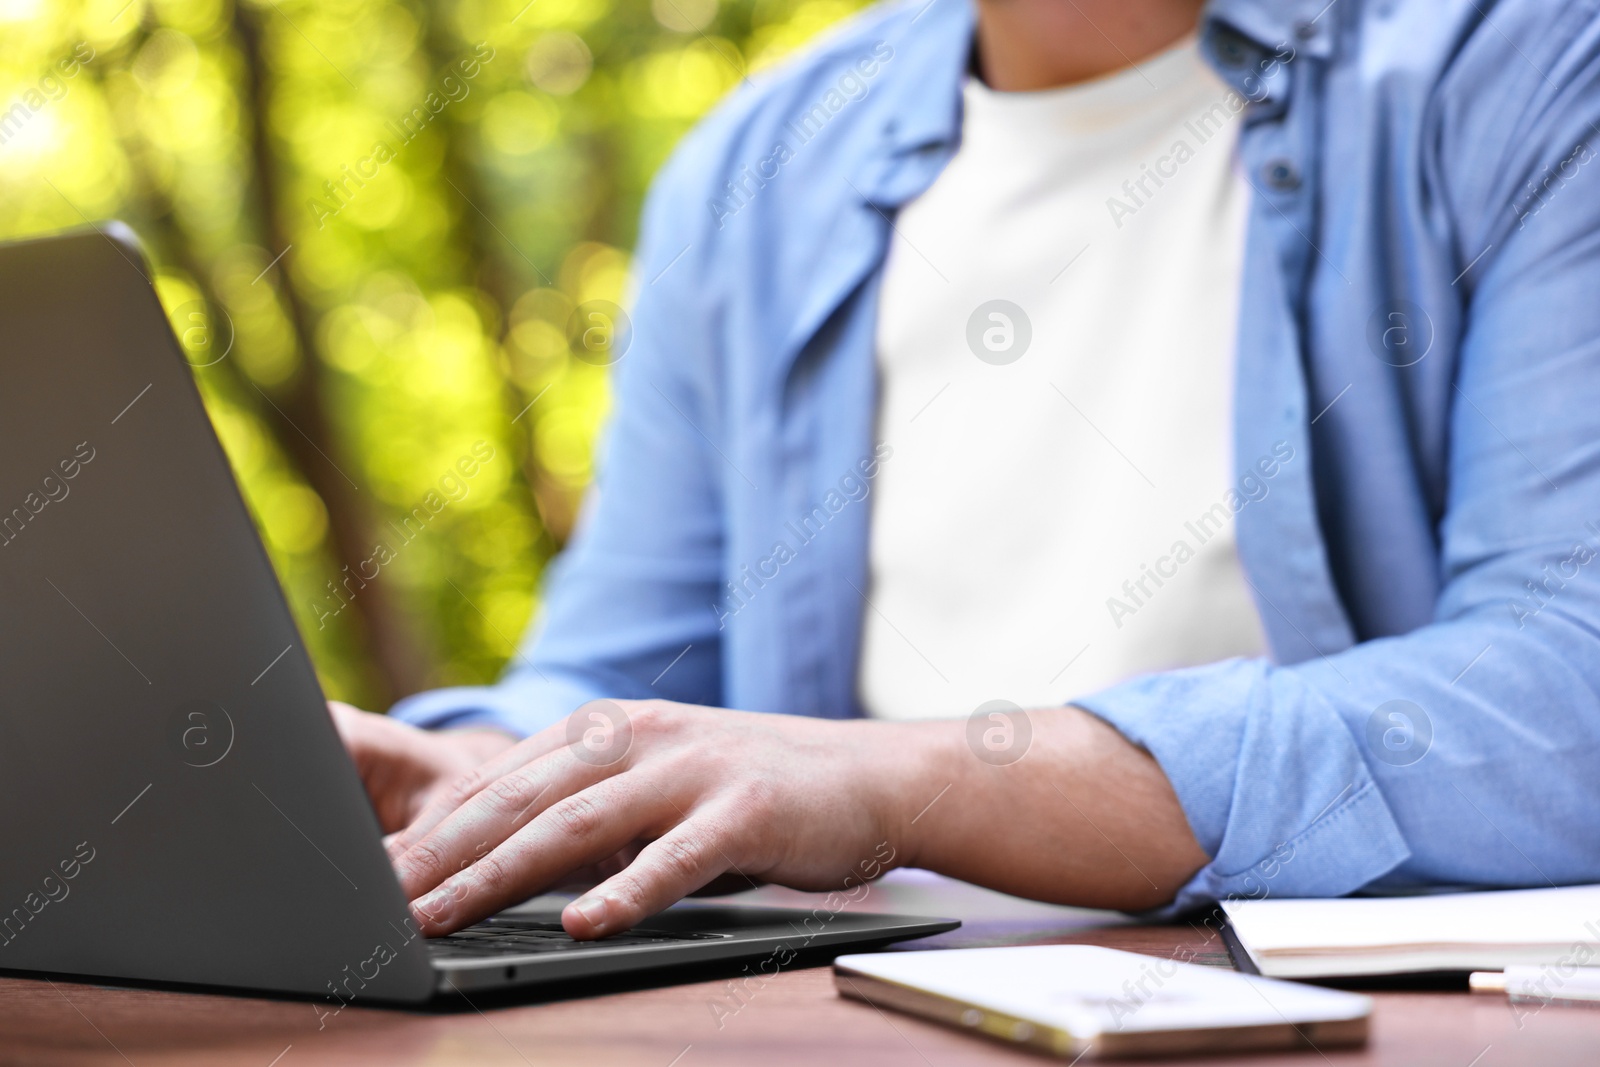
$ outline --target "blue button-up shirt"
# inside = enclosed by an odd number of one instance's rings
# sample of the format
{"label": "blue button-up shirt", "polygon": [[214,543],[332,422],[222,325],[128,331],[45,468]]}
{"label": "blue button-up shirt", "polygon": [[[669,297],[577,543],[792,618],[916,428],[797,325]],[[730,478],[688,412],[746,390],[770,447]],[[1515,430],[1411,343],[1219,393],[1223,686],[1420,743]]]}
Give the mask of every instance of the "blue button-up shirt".
{"label": "blue button-up shirt", "polygon": [[[1337,895],[1372,886],[1600,882],[1600,171],[1589,143],[1600,138],[1600,26],[1594,2],[1215,0],[1201,24],[1202,53],[1245,101],[1238,162],[1253,188],[1236,347],[1236,535],[1272,654],[1141,677],[1076,701],[1149,751],[1166,772],[1209,862],[1179,894],[1175,909],[1225,896]],[[974,15],[964,0],[915,0],[877,8],[729,100],[687,139],[655,183],[641,226],[630,346],[615,372],[615,410],[578,534],[549,577],[539,622],[499,685],[419,694],[395,709],[403,719],[436,727],[486,723],[532,732],[594,697],[649,698],[829,717],[860,716],[855,687],[867,575],[869,509],[859,487],[876,469],[874,319],[894,212],[929,186],[956,148]]]}

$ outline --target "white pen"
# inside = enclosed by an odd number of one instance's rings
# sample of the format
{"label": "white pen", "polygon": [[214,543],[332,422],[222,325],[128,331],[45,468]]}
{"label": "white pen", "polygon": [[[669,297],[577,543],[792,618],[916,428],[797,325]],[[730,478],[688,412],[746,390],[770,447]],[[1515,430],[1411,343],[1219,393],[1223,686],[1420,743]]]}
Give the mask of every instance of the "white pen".
{"label": "white pen", "polygon": [[1600,1004],[1600,967],[1578,967],[1570,965],[1522,966],[1510,966],[1503,972],[1472,972],[1469,977],[1469,987],[1473,993],[1503,994],[1513,1002]]}

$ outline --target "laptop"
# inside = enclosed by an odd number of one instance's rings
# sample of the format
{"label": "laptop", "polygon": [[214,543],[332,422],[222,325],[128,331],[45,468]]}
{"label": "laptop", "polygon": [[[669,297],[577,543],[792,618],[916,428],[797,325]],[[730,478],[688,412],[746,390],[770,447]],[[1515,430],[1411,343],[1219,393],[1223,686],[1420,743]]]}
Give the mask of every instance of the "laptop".
{"label": "laptop", "polygon": [[446,938],[420,937],[382,846],[379,824],[326,709],[319,683],[131,231],[116,224],[0,248],[0,970],[306,995],[334,1002],[422,1003],[443,994],[629,975],[717,961],[773,973],[803,953],[808,960],[947,931],[960,923],[914,916],[681,904],[616,937],[578,943],[561,931],[558,910],[512,910]]}

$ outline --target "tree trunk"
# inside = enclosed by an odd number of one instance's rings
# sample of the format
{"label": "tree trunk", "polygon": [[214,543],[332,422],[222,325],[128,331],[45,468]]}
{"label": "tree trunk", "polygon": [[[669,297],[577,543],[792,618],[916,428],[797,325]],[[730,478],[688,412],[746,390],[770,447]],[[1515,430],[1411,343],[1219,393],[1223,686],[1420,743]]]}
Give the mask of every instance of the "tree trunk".
{"label": "tree trunk", "polygon": [[[282,198],[278,180],[279,164],[267,116],[270,94],[257,16],[248,5],[236,4],[233,21],[245,70],[242,109],[254,162],[251,189],[267,249],[279,255],[280,293],[302,359],[288,383],[272,395],[251,384],[288,428],[278,436],[327,509],[332,546],[340,563],[348,569],[337,574],[337,585],[373,554],[375,546],[373,504],[346,472],[356,468],[337,443],[324,399],[329,376],[317,356],[310,313],[295,287],[288,265],[292,261],[291,240],[281,220]],[[354,609],[375,676],[374,699],[381,707],[424,686],[426,673],[416,638],[404,618],[389,588],[380,580],[361,583],[350,584],[349,606]]]}
{"label": "tree trunk", "polygon": [[[486,217],[493,207],[465,147],[466,132],[455,108],[448,108],[441,117],[446,143],[442,171],[464,213],[468,261],[476,266],[475,286],[495,304],[498,320],[494,327],[497,344],[503,349],[509,333],[511,310],[522,291],[508,262],[508,254],[523,258],[521,251],[508,246],[509,239],[493,228]],[[506,412],[515,465],[539,528],[541,563],[559,550],[571,523],[560,522],[561,516],[571,510],[559,496],[560,485],[542,465],[534,445],[534,433],[541,414],[535,401],[538,395],[527,395],[510,373],[503,371],[500,376],[502,405]],[[429,19],[423,44],[431,74],[438,76],[458,53],[460,44],[445,31],[437,11]],[[531,261],[529,265],[545,285],[553,284]]]}

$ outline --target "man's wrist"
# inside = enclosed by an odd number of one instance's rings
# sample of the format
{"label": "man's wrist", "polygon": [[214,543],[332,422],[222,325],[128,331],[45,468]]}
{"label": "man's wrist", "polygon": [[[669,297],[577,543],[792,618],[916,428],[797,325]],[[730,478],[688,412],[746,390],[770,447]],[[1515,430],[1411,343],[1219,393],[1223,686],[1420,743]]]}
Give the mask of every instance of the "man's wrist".
{"label": "man's wrist", "polygon": [[873,724],[880,735],[876,740],[873,779],[878,785],[873,801],[878,806],[886,842],[895,850],[893,866],[922,866],[922,858],[926,853],[927,831],[939,821],[933,817],[939,806],[949,800],[960,770],[961,735],[958,723],[930,722]]}

